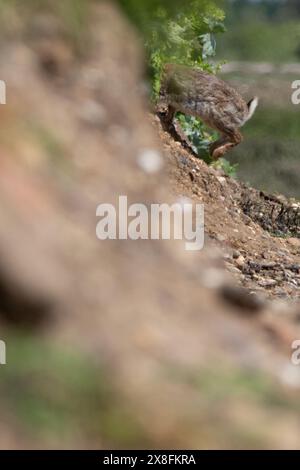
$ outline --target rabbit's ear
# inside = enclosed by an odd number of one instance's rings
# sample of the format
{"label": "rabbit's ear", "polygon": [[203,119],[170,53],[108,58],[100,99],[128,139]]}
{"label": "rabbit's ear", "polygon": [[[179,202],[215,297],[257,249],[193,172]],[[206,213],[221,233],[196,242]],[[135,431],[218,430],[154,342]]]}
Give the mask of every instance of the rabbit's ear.
{"label": "rabbit's ear", "polygon": [[247,103],[248,111],[249,111],[247,119],[248,120],[252,117],[258,105],[258,97],[255,97]]}

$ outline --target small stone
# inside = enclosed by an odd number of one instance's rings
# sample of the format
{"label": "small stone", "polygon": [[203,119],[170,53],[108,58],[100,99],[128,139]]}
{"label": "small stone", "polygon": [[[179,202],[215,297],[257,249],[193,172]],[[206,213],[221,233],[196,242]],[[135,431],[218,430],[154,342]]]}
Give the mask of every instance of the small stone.
{"label": "small stone", "polygon": [[289,245],[290,243],[293,247],[300,248],[300,239],[298,238],[290,238],[288,239]]}
{"label": "small stone", "polygon": [[232,254],[233,259],[238,259],[241,255],[241,254],[238,250],[234,250]]}
{"label": "small stone", "polygon": [[264,269],[275,269],[273,268],[277,267],[278,263],[274,262],[267,262],[269,263],[265,263],[261,264],[261,268]]}
{"label": "small stone", "polygon": [[283,257],[284,257],[289,254],[289,251],[283,248],[282,249],[277,251],[277,254]]}
{"label": "small stone", "polygon": [[235,263],[236,261],[236,263],[239,267],[243,267],[245,264],[245,258],[241,255],[236,259]]}
{"label": "small stone", "polygon": [[217,176],[217,178],[220,183],[220,184],[224,185],[226,182],[226,178],[222,176]]}
{"label": "small stone", "polygon": [[253,272],[260,272],[261,270],[261,265],[258,263],[254,261],[250,261],[249,264],[249,266]]}
{"label": "small stone", "polygon": [[300,272],[300,264],[294,264],[290,266],[289,269],[294,272]]}

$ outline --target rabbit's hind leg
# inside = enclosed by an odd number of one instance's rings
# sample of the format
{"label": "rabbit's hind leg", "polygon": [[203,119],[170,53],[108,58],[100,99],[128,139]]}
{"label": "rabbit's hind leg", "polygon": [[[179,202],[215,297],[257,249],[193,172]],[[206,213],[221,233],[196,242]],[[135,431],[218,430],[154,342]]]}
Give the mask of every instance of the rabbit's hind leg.
{"label": "rabbit's hind leg", "polygon": [[213,159],[213,160],[217,160],[222,157],[232,148],[238,145],[242,142],[243,138],[242,135],[239,130],[235,130],[233,131],[229,131],[223,134],[222,137],[212,144],[211,143],[210,149],[210,153]]}

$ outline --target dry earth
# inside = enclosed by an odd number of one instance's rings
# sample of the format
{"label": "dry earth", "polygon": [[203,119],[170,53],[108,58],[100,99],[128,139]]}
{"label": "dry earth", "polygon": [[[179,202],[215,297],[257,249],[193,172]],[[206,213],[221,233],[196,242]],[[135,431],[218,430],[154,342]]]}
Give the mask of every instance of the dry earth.
{"label": "dry earth", "polygon": [[289,200],[282,196],[269,195],[254,189],[225,175],[224,173],[209,167],[202,161],[196,158],[185,150],[179,142],[175,142],[161,127],[158,118],[155,118],[169,163],[172,188],[175,194],[190,197],[193,201],[205,204],[205,228],[208,239],[213,240],[223,249],[225,262],[228,270],[238,279],[239,283],[251,290],[263,292],[269,298],[282,298],[295,301],[299,298],[300,274],[300,204],[293,200]]}

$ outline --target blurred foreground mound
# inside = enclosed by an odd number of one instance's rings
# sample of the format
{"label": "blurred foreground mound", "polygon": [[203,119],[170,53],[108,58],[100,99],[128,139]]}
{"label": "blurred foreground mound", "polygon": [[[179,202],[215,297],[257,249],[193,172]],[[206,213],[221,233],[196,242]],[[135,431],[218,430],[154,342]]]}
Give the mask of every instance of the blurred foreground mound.
{"label": "blurred foreground mound", "polygon": [[[0,60],[1,79],[7,81],[8,105],[1,106],[0,157],[0,290],[1,338],[7,342],[7,366],[1,366],[0,387],[0,448],[89,448],[110,447],[211,448],[298,447],[300,409],[297,389],[300,385],[300,370],[290,364],[291,342],[300,335],[296,307],[290,310],[280,305],[273,306],[240,290],[225,274],[221,252],[208,239],[204,252],[185,252],[183,242],[135,241],[97,241],[96,236],[96,207],[103,202],[117,203],[119,195],[127,195],[130,202],[175,202],[178,195],[191,196],[176,178],[171,179],[177,186],[171,190],[168,173],[159,163],[178,175],[178,162],[171,151],[164,156],[157,137],[157,128],[148,117],[143,76],[143,58],[134,33],[117,8],[110,3],[102,3],[88,12],[88,32],[81,33],[86,47],[71,40],[58,17],[39,12],[20,25],[16,16],[14,36],[8,32],[2,37]],[[145,164],[145,155],[155,155],[156,166]],[[208,209],[208,223],[222,224]],[[210,173],[205,164],[201,165],[204,180]]]}

